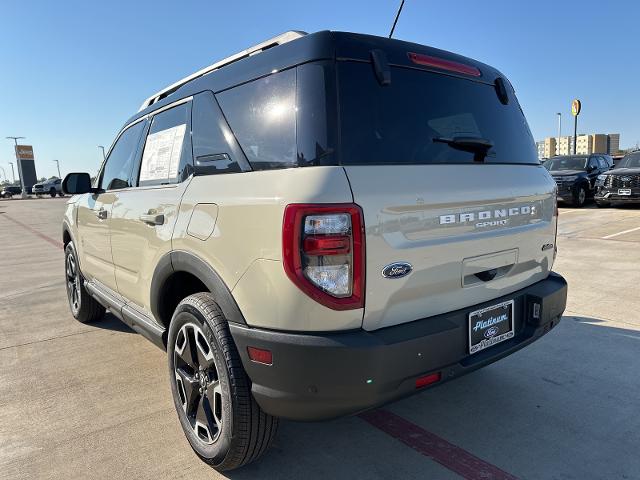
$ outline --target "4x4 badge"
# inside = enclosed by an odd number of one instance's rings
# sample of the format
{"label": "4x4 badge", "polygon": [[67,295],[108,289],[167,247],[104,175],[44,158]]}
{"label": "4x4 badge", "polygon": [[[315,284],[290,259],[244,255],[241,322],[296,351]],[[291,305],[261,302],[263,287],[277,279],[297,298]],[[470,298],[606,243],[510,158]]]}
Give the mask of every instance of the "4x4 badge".
{"label": "4x4 badge", "polygon": [[382,276],[386,278],[400,278],[405,276],[409,274],[412,270],[412,265],[406,262],[396,262],[385,266],[382,270]]}

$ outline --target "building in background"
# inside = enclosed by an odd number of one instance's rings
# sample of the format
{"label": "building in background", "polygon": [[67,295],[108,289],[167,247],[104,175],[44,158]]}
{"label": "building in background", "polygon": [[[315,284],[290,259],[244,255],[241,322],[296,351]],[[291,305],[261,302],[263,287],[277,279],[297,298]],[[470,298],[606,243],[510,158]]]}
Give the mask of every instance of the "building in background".
{"label": "building in background", "polygon": [[[596,153],[603,153],[613,155],[619,153],[620,138],[620,134],[581,134],[577,136],[576,154],[585,155]],[[540,159],[549,158],[555,155],[569,155],[573,154],[573,146],[574,140],[573,136],[562,136],[558,141],[558,137],[548,137],[537,143],[538,156]]]}
{"label": "building in background", "polygon": [[608,147],[608,152],[611,154],[615,154],[620,152],[620,134],[608,134],[607,137]]}

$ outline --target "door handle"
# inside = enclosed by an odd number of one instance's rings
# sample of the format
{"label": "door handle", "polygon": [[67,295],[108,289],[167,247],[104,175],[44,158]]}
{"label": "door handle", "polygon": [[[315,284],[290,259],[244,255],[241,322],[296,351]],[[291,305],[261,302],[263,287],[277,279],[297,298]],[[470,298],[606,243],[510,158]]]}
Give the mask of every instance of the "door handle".
{"label": "door handle", "polygon": [[104,208],[101,208],[101,209],[95,212],[96,217],[101,220],[103,220],[107,219],[108,213]]}
{"label": "door handle", "polygon": [[164,224],[165,219],[163,214],[144,214],[139,217],[141,221],[150,225],[160,225]]}

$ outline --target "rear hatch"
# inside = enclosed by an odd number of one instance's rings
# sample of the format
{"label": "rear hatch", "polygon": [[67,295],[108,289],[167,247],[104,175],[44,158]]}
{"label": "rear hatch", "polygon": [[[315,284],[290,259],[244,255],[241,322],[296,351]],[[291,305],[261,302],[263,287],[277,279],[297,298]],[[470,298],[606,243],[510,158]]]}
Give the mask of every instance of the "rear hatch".
{"label": "rear hatch", "polygon": [[[350,182],[355,202],[363,208],[366,233],[366,294],[363,327],[370,330],[412,321],[478,304],[513,292],[547,277],[553,264],[556,222],[555,205],[555,185],[548,173],[538,162],[534,142],[512,88],[495,70],[477,63],[468,64],[447,58],[440,62],[435,56],[414,55],[409,51],[401,58],[396,51],[388,62],[384,55],[375,62],[340,59],[338,63],[340,130],[340,158]],[[411,264],[410,274],[401,269],[384,269],[397,261]]]}

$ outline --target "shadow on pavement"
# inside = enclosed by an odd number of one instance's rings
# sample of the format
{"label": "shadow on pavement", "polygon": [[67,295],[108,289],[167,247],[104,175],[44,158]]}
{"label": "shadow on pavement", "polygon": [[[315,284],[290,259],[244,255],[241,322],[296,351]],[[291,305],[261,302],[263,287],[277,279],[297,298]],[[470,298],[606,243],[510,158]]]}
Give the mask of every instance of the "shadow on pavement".
{"label": "shadow on pavement", "polygon": [[104,318],[101,320],[90,324],[92,327],[119,332],[128,333],[136,333],[135,331],[111,313],[107,312]]}
{"label": "shadow on pavement", "polygon": [[[639,478],[640,464],[636,449],[640,443],[640,378],[637,374],[640,364],[640,331],[609,326],[604,319],[565,316],[561,323],[540,341],[490,366],[412,397],[387,405],[386,409],[491,464],[521,478]],[[275,478],[455,478],[454,474],[427,457],[355,416],[324,423],[283,422],[274,446],[262,459],[239,470],[225,473],[229,479]]]}

